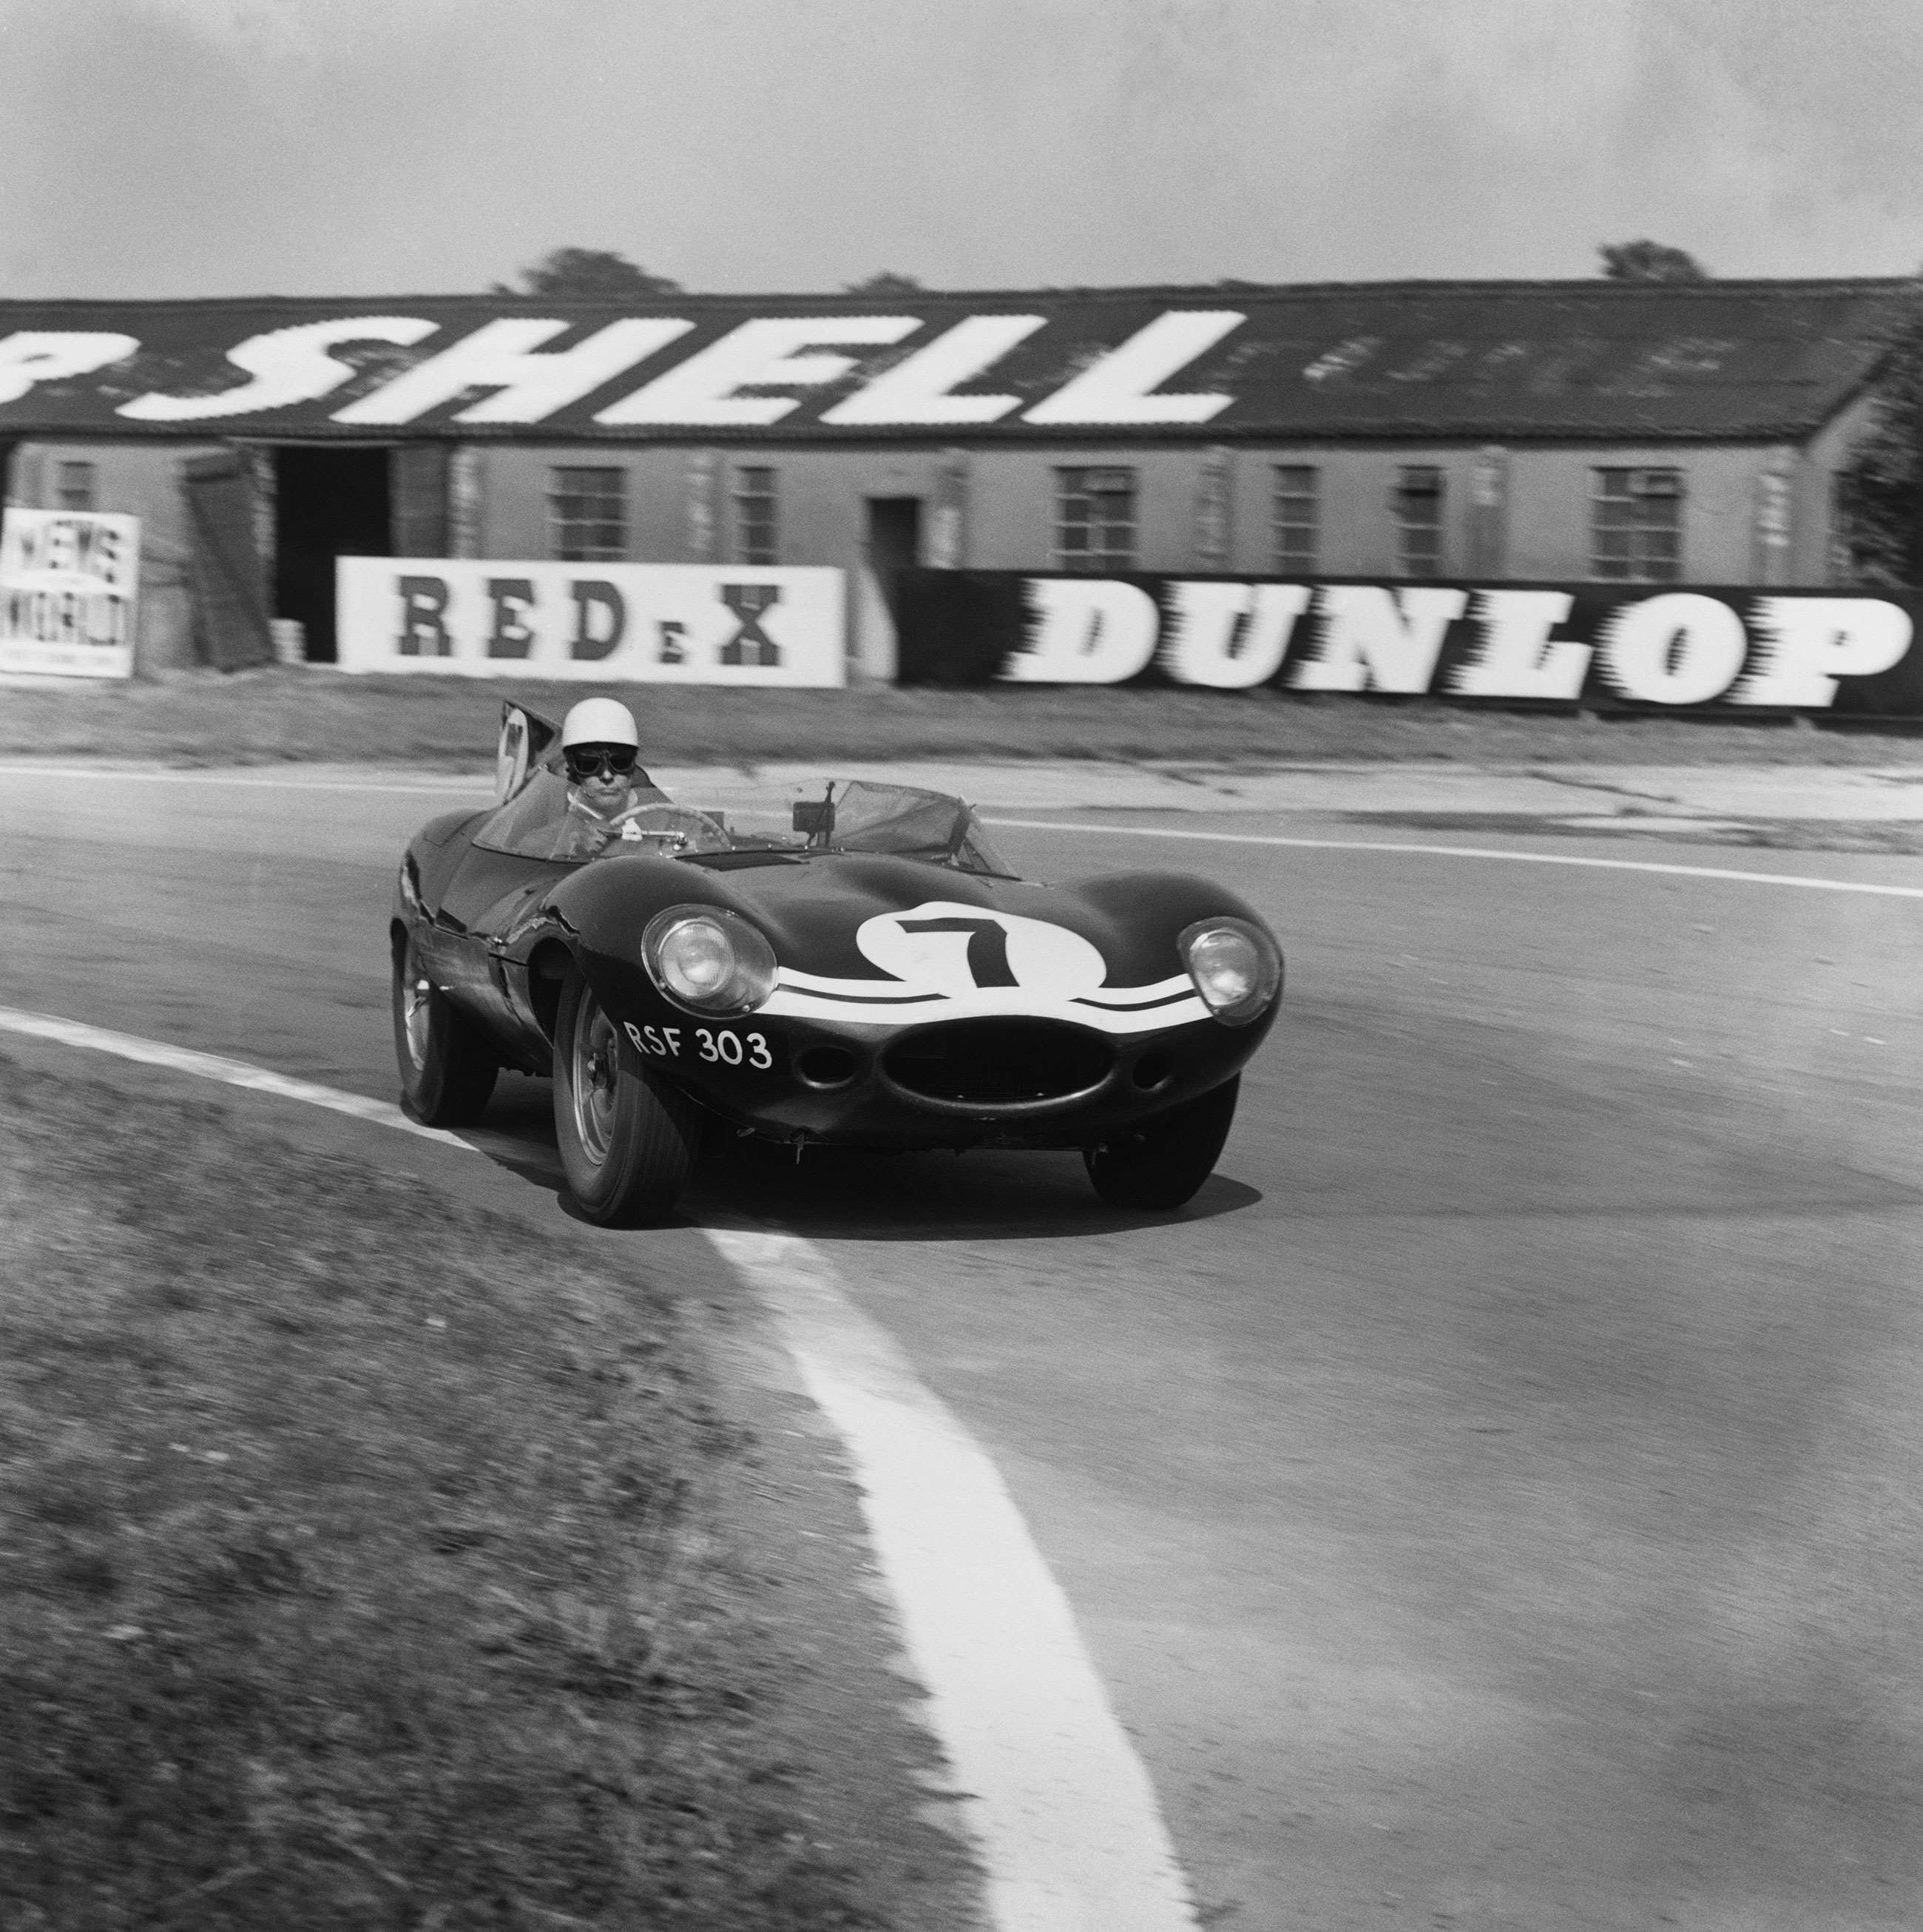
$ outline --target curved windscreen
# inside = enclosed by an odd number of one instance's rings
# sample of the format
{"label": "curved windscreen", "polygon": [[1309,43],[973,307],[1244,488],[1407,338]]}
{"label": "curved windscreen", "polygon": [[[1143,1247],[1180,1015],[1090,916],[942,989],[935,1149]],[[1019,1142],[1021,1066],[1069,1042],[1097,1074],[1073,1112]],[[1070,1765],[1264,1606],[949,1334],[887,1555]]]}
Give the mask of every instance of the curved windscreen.
{"label": "curved windscreen", "polygon": [[818,808],[806,805],[796,808],[796,824],[814,818],[809,842],[812,849],[884,854],[950,864],[961,870],[1006,874],[1007,868],[988,844],[972,806],[956,796],[915,788],[853,782],[830,792]]}
{"label": "curved windscreen", "polygon": [[544,766],[535,771],[508,802],[496,808],[473,836],[477,848],[553,862],[580,863],[603,856],[643,852],[673,857],[701,857],[732,852],[879,854],[944,864],[965,872],[1006,874],[1007,868],[988,844],[971,806],[957,797],[920,788],[856,782],[825,787],[824,797],[794,803],[782,832],[739,829],[728,822],[738,818],[765,827],[772,815],[762,798],[730,799],[727,814],[670,803],[652,786],[632,788],[628,804],[605,818],[590,809],[561,772]]}
{"label": "curved windscreen", "polygon": [[729,842],[726,832],[708,815],[673,805],[653,786],[632,787],[621,808],[604,817],[587,807],[561,772],[544,768],[536,771],[506,803],[496,808],[473,837],[476,846],[526,858],[578,863],[611,851],[725,849]]}

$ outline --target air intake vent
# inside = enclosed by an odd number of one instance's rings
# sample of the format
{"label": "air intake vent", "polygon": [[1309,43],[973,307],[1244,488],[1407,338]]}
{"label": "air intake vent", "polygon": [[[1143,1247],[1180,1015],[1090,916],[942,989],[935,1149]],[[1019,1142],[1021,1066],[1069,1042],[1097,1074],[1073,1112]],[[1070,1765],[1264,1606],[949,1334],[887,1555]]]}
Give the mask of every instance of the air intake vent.
{"label": "air intake vent", "polygon": [[1063,1098],[1099,1085],[1113,1066],[1113,1048],[1102,1035],[1065,1023],[1046,1020],[980,1019],[928,1026],[897,1042],[886,1052],[883,1062],[886,1073],[898,1086],[928,1098],[990,1106]]}

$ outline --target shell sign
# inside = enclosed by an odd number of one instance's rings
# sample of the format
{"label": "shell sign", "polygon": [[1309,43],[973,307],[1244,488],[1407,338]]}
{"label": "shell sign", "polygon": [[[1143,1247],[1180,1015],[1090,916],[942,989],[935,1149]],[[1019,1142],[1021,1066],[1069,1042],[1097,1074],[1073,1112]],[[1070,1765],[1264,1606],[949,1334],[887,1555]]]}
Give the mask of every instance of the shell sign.
{"label": "shell sign", "polygon": [[440,298],[378,312],[327,312],[302,303],[296,321],[265,304],[101,304],[99,316],[78,304],[18,320],[61,323],[0,332],[0,429],[111,428],[124,435],[250,428],[390,434],[423,428],[500,433],[539,425],[617,436],[768,431],[792,420],[827,432],[958,431],[1013,424],[1040,433],[1118,425],[1190,428],[1211,422],[1237,401],[1230,390],[1179,380],[1247,321],[1241,310],[1112,303],[1086,318],[982,308],[939,298],[916,313],[743,314],[743,304],[688,303],[682,314],[499,314],[500,304]]}

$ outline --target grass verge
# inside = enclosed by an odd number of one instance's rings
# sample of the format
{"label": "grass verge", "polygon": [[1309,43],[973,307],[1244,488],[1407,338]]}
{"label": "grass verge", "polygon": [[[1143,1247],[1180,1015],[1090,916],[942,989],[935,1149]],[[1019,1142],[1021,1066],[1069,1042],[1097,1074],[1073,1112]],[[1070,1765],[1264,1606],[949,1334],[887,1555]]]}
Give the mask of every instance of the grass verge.
{"label": "grass verge", "polygon": [[782,1660],[752,1600],[759,1582],[708,1529],[708,1499],[744,1448],[704,1394],[701,1370],[667,1301],[645,1283],[613,1284],[525,1229],[353,1161],[261,1139],[217,1102],[135,1096],[86,1080],[57,1080],[0,1056],[0,1917],[8,1932],[412,1931],[668,1925],[788,1932],[878,1924],[813,1848],[765,1708]]}
{"label": "grass verge", "polygon": [[501,700],[514,697],[555,718],[576,699],[600,690],[628,701],[640,718],[647,752],[662,764],[901,758],[1171,760],[1218,764],[1437,760],[1486,766],[1534,764],[1869,765],[1923,763],[1923,736],[1897,728],[1474,712],[1424,700],[1084,686],[960,689],[866,686],[837,692],[740,690],[712,687],[593,686],[513,680],[349,676],[319,667],[180,674],[161,680],[0,689],[0,754],[91,754],[190,764],[320,759],[470,770],[490,761]]}

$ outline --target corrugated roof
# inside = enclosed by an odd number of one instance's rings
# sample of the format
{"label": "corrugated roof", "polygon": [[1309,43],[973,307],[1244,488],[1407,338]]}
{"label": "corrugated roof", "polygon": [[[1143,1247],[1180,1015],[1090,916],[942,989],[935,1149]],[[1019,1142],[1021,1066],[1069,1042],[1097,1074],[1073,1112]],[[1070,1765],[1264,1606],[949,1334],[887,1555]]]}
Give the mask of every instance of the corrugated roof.
{"label": "corrugated roof", "polygon": [[[880,301],[841,296],[683,296],[634,304],[476,296],[0,303],[0,435],[505,436],[664,440],[1049,440],[1102,439],[1797,440],[1814,431],[1861,388],[1919,290],[1908,279],[1626,284],[1586,282],[1428,282],[913,294]],[[635,355],[603,354],[591,383],[470,387],[428,399],[388,386],[493,323],[510,320],[556,324],[520,353],[560,356],[628,320],[662,325],[620,337]],[[893,319],[892,340],[788,350],[818,358],[814,372],[728,388],[723,349],[706,364],[622,416],[622,402],[754,322]],[[305,359],[307,392],[290,401],[263,388],[256,338],[338,323]],[[909,397],[895,416],[850,406],[881,377],[908,364],[888,394]],[[770,398],[776,420],[747,424],[699,400]],[[1000,341],[993,357],[970,367],[958,346]],[[356,321],[377,318],[388,339],[352,338]],[[986,319],[1032,317],[1018,340]],[[974,417],[927,398],[982,400]],[[822,380],[820,355],[847,358]],[[911,361],[945,338],[951,352]]]}

